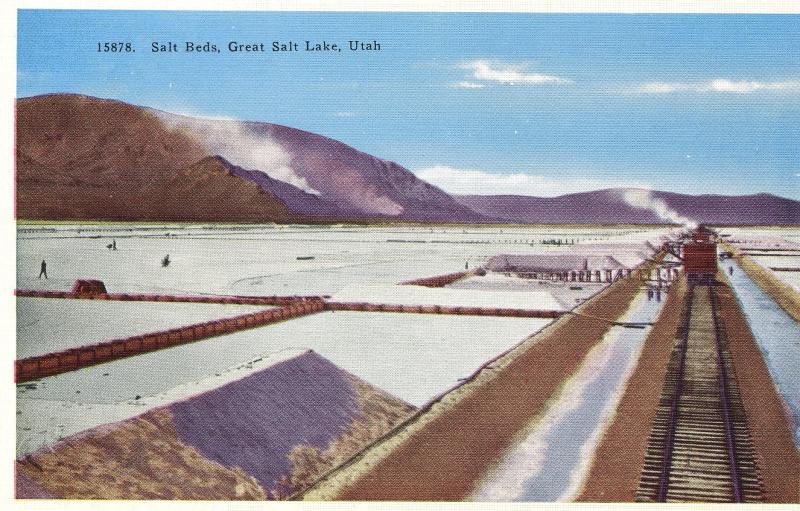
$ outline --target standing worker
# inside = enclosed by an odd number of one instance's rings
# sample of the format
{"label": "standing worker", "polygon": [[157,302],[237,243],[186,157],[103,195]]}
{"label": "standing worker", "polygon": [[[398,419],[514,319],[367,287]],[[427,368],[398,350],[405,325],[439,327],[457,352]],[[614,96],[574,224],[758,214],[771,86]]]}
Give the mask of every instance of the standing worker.
{"label": "standing worker", "polygon": [[729,275],[733,275],[734,271],[734,269],[731,265],[729,268]]}
{"label": "standing worker", "polygon": [[112,250],[115,251],[117,250],[116,241],[114,238],[112,241]]}
{"label": "standing worker", "polygon": [[45,279],[48,279],[47,270],[47,265],[45,260],[42,260],[40,268],[40,272],[38,278],[41,279],[42,275],[44,275]]}

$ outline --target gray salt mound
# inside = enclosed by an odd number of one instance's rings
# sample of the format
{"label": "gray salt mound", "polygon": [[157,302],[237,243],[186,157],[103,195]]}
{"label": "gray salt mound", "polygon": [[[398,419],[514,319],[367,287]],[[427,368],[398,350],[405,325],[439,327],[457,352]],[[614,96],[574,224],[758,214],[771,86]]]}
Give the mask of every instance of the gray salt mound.
{"label": "gray salt mound", "polygon": [[219,388],[168,406],[173,415],[178,438],[184,443],[195,448],[208,458],[228,467],[239,467],[252,476],[266,489],[274,489],[278,480],[292,470],[288,455],[296,445],[306,444],[324,450],[359,414],[358,396],[352,384],[352,376],[312,351]]}

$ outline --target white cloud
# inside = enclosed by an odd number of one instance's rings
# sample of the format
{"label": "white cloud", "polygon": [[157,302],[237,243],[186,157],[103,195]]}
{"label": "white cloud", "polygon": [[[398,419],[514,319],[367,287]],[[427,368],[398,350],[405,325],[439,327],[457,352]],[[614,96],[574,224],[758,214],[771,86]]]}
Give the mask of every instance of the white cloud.
{"label": "white cloud", "polygon": [[552,84],[567,84],[573,82],[568,79],[552,75],[525,72],[526,64],[505,64],[484,59],[477,59],[461,64],[459,68],[472,71],[471,77],[475,80],[499,83],[506,85],[529,85]]}
{"label": "white cloud", "polygon": [[552,197],[560,195],[614,187],[643,186],[639,184],[612,182],[590,178],[573,178],[553,177],[521,173],[497,173],[476,169],[461,169],[443,165],[438,165],[415,170],[416,176],[435,185],[452,194],[467,195],[524,195]]}
{"label": "white cloud", "polygon": [[663,94],[681,91],[689,90],[690,86],[686,84],[682,83],[652,82],[649,82],[637,88],[634,92],[657,94]]}
{"label": "white cloud", "polygon": [[719,78],[704,82],[691,83],[687,82],[662,82],[658,81],[648,82],[634,88],[631,92],[649,94],[667,94],[677,92],[711,92],[745,94],[760,91],[800,90],[800,81],[765,82],[761,81],[737,81]]}
{"label": "white cloud", "polygon": [[775,90],[800,89],[800,81],[772,82],[748,81],[732,81],[725,79],[716,79],[711,82],[710,87],[711,90],[721,92],[747,93],[762,90]]}
{"label": "white cloud", "polygon": [[467,81],[459,81],[461,82],[454,83],[450,85],[451,88],[472,89],[480,89],[485,88],[485,84]]}

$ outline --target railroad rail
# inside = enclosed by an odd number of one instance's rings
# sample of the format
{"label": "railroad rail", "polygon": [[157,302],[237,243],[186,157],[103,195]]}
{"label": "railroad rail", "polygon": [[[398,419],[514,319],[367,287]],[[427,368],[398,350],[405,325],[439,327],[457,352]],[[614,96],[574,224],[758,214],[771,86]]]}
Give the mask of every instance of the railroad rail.
{"label": "railroad rail", "polygon": [[635,500],[644,502],[761,502],[763,490],[743,407],[727,347],[724,323],[718,312],[716,293],[713,285],[690,285],[676,338],[678,342],[672,352],[656,415],[652,425],[647,452]]}

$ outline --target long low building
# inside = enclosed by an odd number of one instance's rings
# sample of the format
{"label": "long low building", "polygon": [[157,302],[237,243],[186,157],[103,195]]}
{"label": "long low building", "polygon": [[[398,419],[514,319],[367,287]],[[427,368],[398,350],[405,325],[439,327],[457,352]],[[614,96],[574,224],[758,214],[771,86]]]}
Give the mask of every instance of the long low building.
{"label": "long low building", "polygon": [[513,274],[524,278],[586,282],[611,282],[632,274],[632,267],[623,264],[613,257],[608,255],[583,255],[568,253],[564,254],[534,254],[518,255],[502,254],[491,257],[483,266],[485,270],[489,271]]}

